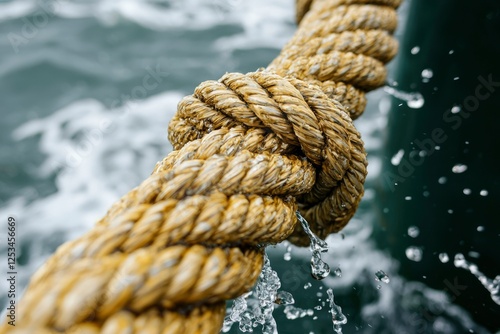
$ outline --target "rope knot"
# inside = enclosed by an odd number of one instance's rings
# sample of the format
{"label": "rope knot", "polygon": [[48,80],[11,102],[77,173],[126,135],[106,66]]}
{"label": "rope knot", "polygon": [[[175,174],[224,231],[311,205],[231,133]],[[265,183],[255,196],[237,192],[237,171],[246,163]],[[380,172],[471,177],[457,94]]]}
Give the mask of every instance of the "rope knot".
{"label": "rope knot", "polygon": [[[363,194],[363,185],[366,174],[366,156],[360,136],[342,105],[325,94],[320,86],[292,77],[283,77],[273,72],[264,70],[245,74],[237,73],[226,73],[219,81],[205,81],[197,87],[193,95],[185,97],[178,105],[178,111],[169,125],[169,139],[176,150],[180,150],[194,140],[202,138],[201,142],[213,142],[212,135],[216,130],[229,129],[224,137],[216,131],[219,140],[235,140],[235,136],[240,136],[240,141],[232,147],[231,155],[249,155],[243,152],[261,153],[266,152],[275,156],[292,157],[296,160],[295,175],[302,177],[291,179],[292,174],[283,179],[270,177],[265,181],[276,189],[281,188],[286,194],[295,196],[302,214],[310,221],[314,231],[323,237],[342,228],[352,216]],[[289,240],[302,245],[307,244],[307,237],[297,231]],[[301,187],[293,194],[288,189],[295,180]],[[313,166],[315,173],[304,171],[305,166]],[[302,157],[307,159],[308,164],[298,163]],[[227,147],[226,143],[220,142],[219,148]],[[220,153],[215,149],[210,149],[210,154]],[[243,158],[247,163],[249,158]]]}

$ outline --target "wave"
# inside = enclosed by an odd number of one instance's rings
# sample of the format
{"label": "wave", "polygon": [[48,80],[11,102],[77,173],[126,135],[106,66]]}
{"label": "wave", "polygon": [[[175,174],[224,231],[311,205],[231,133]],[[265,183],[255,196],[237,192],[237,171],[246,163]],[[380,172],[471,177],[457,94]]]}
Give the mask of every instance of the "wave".
{"label": "wave", "polygon": [[[18,248],[21,252],[21,257],[29,257],[27,264],[19,268],[19,288],[26,284],[29,276],[54,250],[56,246],[67,240],[74,239],[90,228],[120,196],[139,184],[152,170],[156,162],[164,157],[171,149],[166,137],[167,124],[176,109],[176,105],[182,96],[179,92],[168,92],[139,101],[123,101],[122,105],[113,109],[108,109],[98,101],[90,99],[77,101],[45,118],[30,120],[13,132],[14,139],[18,141],[35,136],[39,137],[39,149],[46,157],[44,163],[37,167],[36,172],[41,177],[55,177],[57,192],[30,202],[25,198],[14,198],[5,204],[1,211],[14,215],[19,223]],[[0,253],[6,254],[3,243],[0,247]]]}
{"label": "wave", "polygon": [[292,21],[294,8],[294,0],[276,0],[272,1],[260,0],[249,1],[239,0],[186,0],[182,1],[172,0],[104,0],[100,1],[54,0],[41,1],[37,0],[16,0],[0,4],[0,21],[15,19],[30,15],[43,15],[56,16],[70,19],[92,17],[96,18],[105,24],[113,25],[122,20],[127,20],[151,29],[161,30],[177,28],[197,30],[206,29],[222,24],[241,24],[248,27],[261,22],[258,17],[263,15],[270,18],[269,23],[281,24]]}

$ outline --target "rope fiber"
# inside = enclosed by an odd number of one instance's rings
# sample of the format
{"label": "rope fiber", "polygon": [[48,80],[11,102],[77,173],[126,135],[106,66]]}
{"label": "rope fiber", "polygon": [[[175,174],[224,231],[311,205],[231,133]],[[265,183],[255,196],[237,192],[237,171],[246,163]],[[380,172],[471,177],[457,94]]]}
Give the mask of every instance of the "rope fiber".
{"label": "rope fiber", "polygon": [[245,74],[227,73],[218,80],[202,82],[191,95],[182,99],[168,129],[174,151],[157,164],[152,174],[140,185],[122,197],[91,230],[79,238],[61,245],[52,257],[36,272],[18,305],[17,326],[2,325],[0,333],[145,334],[164,334],[187,333],[212,334],[220,332],[225,312],[225,301],[238,297],[252,288],[262,270],[264,246],[288,240],[298,245],[307,245],[309,240],[298,224],[295,213],[297,209],[309,222],[313,231],[321,238],[342,229],[353,215],[362,197],[367,163],[363,142],[351,120],[361,116],[366,104],[365,92],[384,84],[386,73],[384,64],[396,55],[397,43],[391,35],[397,24],[396,10],[401,0],[297,0],[297,15],[300,25],[294,36],[268,68]]}

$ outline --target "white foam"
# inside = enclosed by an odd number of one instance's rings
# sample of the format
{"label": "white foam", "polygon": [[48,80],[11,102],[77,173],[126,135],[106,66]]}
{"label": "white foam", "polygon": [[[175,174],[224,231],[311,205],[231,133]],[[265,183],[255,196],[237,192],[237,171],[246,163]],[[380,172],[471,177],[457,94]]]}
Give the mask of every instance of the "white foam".
{"label": "white foam", "polygon": [[[167,92],[141,101],[129,102],[116,109],[108,109],[96,100],[85,100],[77,101],[45,118],[32,120],[14,131],[14,139],[21,140],[33,136],[40,136],[40,151],[46,155],[45,162],[34,171],[43,177],[55,174],[56,180],[57,192],[30,203],[22,198],[16,198],[7,203],[4,208],[5,212],[15,213],[20,226],[18,240],[32,240],[30,252],[33,257],[28,266],[19,268],[21,287],[25,284],[28,276],[49,254],[50,250],[36,251],[44,248],[44,244],[57,233],[62,233],[60,242],[77,237],[90,228],[120,196],[139,184],[152,170],[156,162],[164,157],[171,149],[166,137],[167,124],[176,109],[176,105],[182,96],[175,92]],[[100,124],[106,120],[112,126],[102,132]],[[94,135],[93,139],[89,140],[88,134]],[[86,144],[88,149],[81,150]]]}

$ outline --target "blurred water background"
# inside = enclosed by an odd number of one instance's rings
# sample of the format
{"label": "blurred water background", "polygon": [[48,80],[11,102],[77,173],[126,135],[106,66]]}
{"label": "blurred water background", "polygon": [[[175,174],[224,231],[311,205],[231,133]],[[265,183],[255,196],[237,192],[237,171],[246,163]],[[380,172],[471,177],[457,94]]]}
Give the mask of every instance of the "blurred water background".
{"label": "blurred water background", "polygon": [[[247,72],[268,65],[295,30],[293,0],[156,0],[46,1],[17,0],[0,2],[0,142],[0,209],[3,217],[14,215],[18,222],[18,290],[22,290],[34,270],[62,243],[78,236],[91,227],[121,195],[137,185],[150,173],[155,163],[172,150],[166,138],[167,124],[175,111],[177,102],[204,80],[217,79],[227,71]],[[355,124],[363,136],[369,156],[369,173],[364,200],[355,218],[342,233],[329,237],[330,251],[325,258],[332,270],[332,274],[322,282],[313,281],[309,273],[310,251],[284,245],[268,248],[271,265],[278,273],[284,290],[291,292],[296,300],[294,313],[279,306],[274,311],[280,333],[333,333],[326,292],[326,288],[333,288],[336,303],[341,306],[349,322],[343,327],[344,333],[488,333],[485,329],[473,322],[466,311],[452,304],[449,296],[417,282],[409,282],[397,275],[398,262],[376,247],[371,237],[376,217],[373,210],[375,193],[373,187],[381,168],[380,151],[390,102],[387,94],[381,90],[370,93],[367,111]],[[7,284],[3,278],[0,282],[0,305],[5,309]],[[5,228],[0,231],[2,263],[6,263]],[[380,269],[389,275],[390,283],[378,281],[375,275]],[[400,10],[400,19],[405,20],[407,2]],[[424,312],[430,309],[439,316],[427,317]],[[341,278],[333,273],[335,268],[341,268]],[[235,324],[230,333],[239,332]]]}

